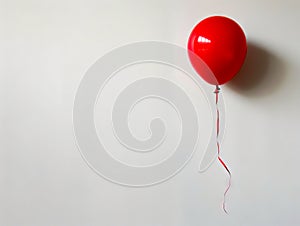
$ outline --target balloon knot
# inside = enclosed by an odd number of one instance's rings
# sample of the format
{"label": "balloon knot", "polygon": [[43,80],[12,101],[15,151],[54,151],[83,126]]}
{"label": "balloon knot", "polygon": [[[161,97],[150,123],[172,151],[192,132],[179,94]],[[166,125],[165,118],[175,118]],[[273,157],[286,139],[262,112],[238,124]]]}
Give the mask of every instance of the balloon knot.
{"label": "balloon knot", "polygon": [[215,94],[216,92],[216,94],[220,92],[220,88],[217,84],[216,87],[216,88],[214,92]]}

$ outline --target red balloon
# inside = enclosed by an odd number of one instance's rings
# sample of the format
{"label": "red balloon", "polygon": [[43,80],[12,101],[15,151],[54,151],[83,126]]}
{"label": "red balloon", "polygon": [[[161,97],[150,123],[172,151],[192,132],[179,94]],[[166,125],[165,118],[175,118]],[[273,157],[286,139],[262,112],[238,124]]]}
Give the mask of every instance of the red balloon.
{"label": "red balloon", "polygon": [[[221,16],[212,16],[201,21],[195,26],[190,35],[188,42],[188,47],[190,60],[197,73],[207,82],[213,85],[221,85],[231,80],[238,72],[242,66],[246,56],[247,48],[246,38],[242,29],[234,20]],[[199,58],[198,60],[191,56],[195,54],[208,66],[212,73],[208,73],[208,70],[199,64]]]}

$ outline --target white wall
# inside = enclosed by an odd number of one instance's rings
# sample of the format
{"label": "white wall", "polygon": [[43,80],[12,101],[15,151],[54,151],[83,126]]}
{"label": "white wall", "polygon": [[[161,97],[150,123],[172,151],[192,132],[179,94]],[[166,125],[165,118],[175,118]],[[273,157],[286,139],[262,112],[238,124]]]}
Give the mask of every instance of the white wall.
{"label": "white wall", "polygon": [[[251,1],[225,0],[202,1],[198,0],[107,1],[77,0],[70,1],[0,0],[0,7],[0,147],[0,225],[65,225],[144,226],[241,225],[250,226],[300,225],[299,211],[300,207],[299,155],[299,119],[300,47],[299,40],[300,2],[296,0],[255,0]],[[128,188],[110,183],[93,172],[82,159],[76,147],[72,125],[72,107],[75,93],[81,78],[92,63],[111,49],[132,42],[148,40],[158,40],[185,46],[190,31],[197,22],[212,14],[228,15],[238,21],[246,32],[249,44],[248,58],[242,71],[234,81],[222,88],[226,105],[226,135],[224,139],[222,152],[233,173],[233,186],[229,193],[227,203],[230,215],[224,215],[220,206],[227,177],[223,169],[216,163],[204,174],[196,173],[202,153],[197,153],[183,171],[169,181],[156,186],[144,188]]]}

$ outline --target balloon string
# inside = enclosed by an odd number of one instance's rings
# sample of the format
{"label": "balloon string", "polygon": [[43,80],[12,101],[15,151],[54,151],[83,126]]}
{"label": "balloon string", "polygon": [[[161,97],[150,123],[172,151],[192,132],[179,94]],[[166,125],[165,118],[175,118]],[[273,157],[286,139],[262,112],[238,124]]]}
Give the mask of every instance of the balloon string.
{"label": "balloon string", "polygon": [[222,206],[225,213],[228,214],[227,210],[226,209],[226,196],[231,186],[231,173],[229,169],[220,156],[220,149],[219,138],[220,120],[220,114],[218,104],[219,100],[219,96],[220,88],[217,84],[214,92],[216,97],[216,115],[217,119],[216,120],[216,141],[217,149],[218,159],[221,164],[225,169],[227,172],[229,176],[228,186],[227,187],[224,193],[223,197],[223,201]]}

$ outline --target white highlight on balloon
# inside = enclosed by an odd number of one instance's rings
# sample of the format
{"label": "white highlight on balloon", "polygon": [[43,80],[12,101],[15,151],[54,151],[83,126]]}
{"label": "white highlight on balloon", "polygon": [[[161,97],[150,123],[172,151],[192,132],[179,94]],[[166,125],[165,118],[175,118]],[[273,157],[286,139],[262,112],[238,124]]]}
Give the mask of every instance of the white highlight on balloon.
{"label": "white highlight on balloon", "polygon": [[198,38],[198,42],[205,43],[211,43],[211,40],[210,40],[204,37],[200,36]]}

